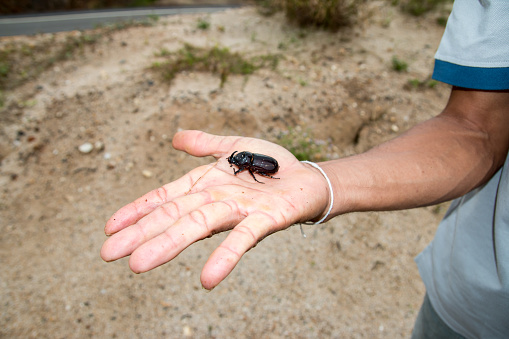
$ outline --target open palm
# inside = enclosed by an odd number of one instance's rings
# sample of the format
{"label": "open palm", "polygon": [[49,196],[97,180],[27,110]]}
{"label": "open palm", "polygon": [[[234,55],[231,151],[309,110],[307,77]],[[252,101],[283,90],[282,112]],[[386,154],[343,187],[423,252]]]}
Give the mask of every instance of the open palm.
{"label": "open palm", "polygon": [[[223,231],[232,230],[219,247],[213,252],[202,271],[201,280],[203,286],[208,289],[213,288],[231,272],[244,253],[268,235],[296,223],[313,219],[322,214],[328,203],[327,185],[319,172],[301,163],[286,149],[270,142],[252,138],[216,136],[197,131],[184,131],[176,134],[173,140],[173,147],[195,156],[214,156],[218,162],[196,168],[177,180],[152,191],[120,209],[108,221],[105,228],[106,234],[111,235],[103,245],[101,255],[104,260],[111,261],[130,255],[129,265],[134,272],[145,272],[171,260],[192,243]],[[265,184],[256,183],[246,170],[235,176],[226,158],[235,151],[246,151],[265,154],[277,159],[280,168],[276,176],[281,180],[259,177]]]}

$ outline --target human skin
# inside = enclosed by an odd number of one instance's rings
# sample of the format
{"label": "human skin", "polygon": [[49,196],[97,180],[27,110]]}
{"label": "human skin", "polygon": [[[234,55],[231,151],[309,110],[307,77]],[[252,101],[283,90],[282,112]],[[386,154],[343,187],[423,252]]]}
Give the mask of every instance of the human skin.
{"label": "human skin", "polygon": [[[201,281],[204,288],[212,289],[229,274],[247,251],[268,235],[300,222],[319,219],[325,216],[330,204],[329,186],[321,173],[310,165],[301,163],[289,152],[276,144],[252,138],[215,136],[199,131],[183,131],[174,135],[173,147],[197,157],[214,156],[218,163],[196,168],[181,178],[148,193],[117,211],[106,223],[105,232],[109,236],[100,251],[104,261],[112,261],[130,255],[129,266],[136,273],[146,272],[171,260],[191,244],[219,232],[231,230],[228,236],[211,255],[202,270]],[[414,127],[400,136],[365,153],[319,164],[330,179],[334,195],[334,202],[328,219],[348,212],[404,209],[435,204],[458,197],[483,184],[502,166],[509,148],[509,91],[481,91],[453,88],[447,105],[439,115]],[[232,152],[245,150],[269,155],[279,160],[278,180],[263,178],[265,185],[255,182],[247,172],[235,176],[226,159]]]}

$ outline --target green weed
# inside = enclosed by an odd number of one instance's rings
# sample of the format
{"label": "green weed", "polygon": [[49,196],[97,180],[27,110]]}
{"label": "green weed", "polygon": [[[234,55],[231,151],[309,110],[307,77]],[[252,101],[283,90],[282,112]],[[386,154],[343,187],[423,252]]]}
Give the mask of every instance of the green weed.
{"label": "green weed", "polygon": [[186,43],[183,48],[173,53],[163,50],[157,55],[167,59],[162,62],[157,62],[152,65],[152,70],[160,72],[167,81],[171,82],[177,74],[183,71],[190,71],[209,72],[220,75],[222,87],[230,74],[247,75],[251,74],[258,69],[264,67],[269,67],[275,69],[281,56],[277,55],[266,55],[253,57],[247,60],[238,53],[232,53],[228,48],[215,46],[215,47],[208,49],[196,47]]}
{"label": "green weed", "polygon": [[0,77],[4,78],[8,76],[10,68],[10,65],[8,61],[4,56],[0,56]]}
{"label": "green weed", "polygon": [[438,9],[444,9],[445,5],[453,2],[453,0],[391,0],[392,5],[399,6],[402,10],[415,16],[420,16],[431,11]]}
{"label": "green weed", "polygon": [[440,26],[445,27],[447,23],[448,17],[441,16],[436,19],[437,24]]}
{"label": "green weed", "polygon": [[358,15],[359,7],[366,0],[272,0],[256,0],[258,6],[259,12],[265,15],[271,15],[282,10],[284,11],[288,20],[294,22],[301,27],[316,27],[334,31],[346,26],[351,26],[355,21]]}
{"label": "green weed", "polygon": [[405,89],[410,90],[415,89],[413,90],[417,90],[432,89],[436,87],[438,83],[439,82],[430,78],[428,78],[424,80],[414,79],[410,79],[405,86]]}
{"label": "green weed", "polygon": [[210,22],[205,19],[201,18],[200,18],[197,23],[197,28],[201,30],[208,30],[210,27]]}
{"label": "green weed", "polygon": [[284,10],[284,6],[285,0],[255,0],[257,7],[258,11],[261,15],[268,16],[274,15],[276,13],[280,11]]}
{"label": "green weed", "polygon": [[352,25],[358,13],[359,5],[364,1],[340,0],[285,0],[285,11],[288,19],[295,22],[302,27],[307,27],[307,26],[324,28],[333,31],[335,31],[343,27]]}
{"label": "green weed", "polygon": [[392,61],[392,69],[398,72],[406,72],[408,69],[408,64],[404,61],[395,56],[393,56]]}
{"label": "green weed", "polygon": [[298,126],[294,128],[290,128],[286,131],[282,132],[277,138],[277,142],[288,150],[300,161],[306,160],[311,161],[321,161],[326,160],[325,150],[325,146],[323,142],[314,139],[311,130],[303,131],[301,127]]}

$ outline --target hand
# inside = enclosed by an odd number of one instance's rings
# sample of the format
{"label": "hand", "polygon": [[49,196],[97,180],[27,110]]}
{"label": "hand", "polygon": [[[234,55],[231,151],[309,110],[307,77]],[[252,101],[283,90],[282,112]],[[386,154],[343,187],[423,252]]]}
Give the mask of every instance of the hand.
{"label": "hand", "polygon": [[[176,134],[173,140],[173,147],[198,157],[215,156],[217,163],[198,167],[179,179],[152,191],[117,211],[107,222],[104,232],[110,236],[102,246],[101,257],[106,261],[112,261],[130,255],[129,265],[134,272],[139,273],[148,271],[171,260],[192,243],[223,231],[232,230],[220,246],[212,253],[202,271],[201,281],[204,288],[212,289],[228,275],[239,261],[243,254],[268,235],[297,223],[320,218],[328,207],[329,199],[328,186],[323,176],[315,169],[298,161],[291,153],[282,147],[266,141],[250,138],[216,136],[197,131],[184,131]],[[280,168],[276,175],[280,180],[257,176],[264,184],[256,183],[247,170],[235,175],[226,158],[235,151],[247,151],[269,155],[278,161]]]}

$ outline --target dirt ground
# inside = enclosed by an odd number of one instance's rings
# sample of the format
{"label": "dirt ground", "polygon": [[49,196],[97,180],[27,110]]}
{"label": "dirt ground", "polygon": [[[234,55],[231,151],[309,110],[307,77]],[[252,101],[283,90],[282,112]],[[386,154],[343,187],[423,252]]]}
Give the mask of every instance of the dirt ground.
{"label": "dirt ground", "polygon": [[[362,26],[338,33],[298,29],[288,24],[282,15],[263,17],[253,8],[240,8],[213,14],[166,17],[151,27],[136,27],[120,30],[69,60],[59,62],[36,79],[5,93],[5,106],[0,112],[0,300],[0,338],[408,338],[425,291],[413,259],[430,242],[446,205],[396,212],[347,214],[319,226],[304,226],[308,238],[303,238],[297,226],[269,237],[248,253],[230,276],[210,293],[201,288],[199,276],[203,263],[226,235],[219,235],[191,246],[173,261],[147,273],[136,275],[129,270],[126,258],[110,264],[102,261],[98,253],[105,238],[103,227],[107,219],[122,205],[212,159],[197,159],[171,149],[172,134],[181,129],[199,129],[218,134],[252,136],[276,141],[281,132],[296,126],[312,131],[317,140],[330,146],[328,157],[342,157],[363,151],[440,112],[450,89],[442,83],[433,88],[408,88],[409,79],[425,80],[431,75],[434,54],[443,30],[433,13],[420,19],[405,15],[385,2],[371,2]],[[186,43],[204,47],[222,46],[247,57],[272,53],[284,54],[276,70],[262,69],[247,77],[231,75],[222,89],[218,75],[195,72],[181,72],[170,86],[149,69],[162,47],[174,52]],[[408,63],[408,72],[394,72],[391,61],[394,55]],[[2,38],[0,42],[45,39],[44,34],[33,37]],[[211,24],[208,30],[197,29],[198,19],[207,19]],[[78,147],[89,141],[95,148],[89,153],[82,153]]]}

